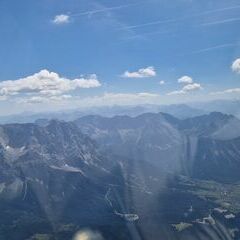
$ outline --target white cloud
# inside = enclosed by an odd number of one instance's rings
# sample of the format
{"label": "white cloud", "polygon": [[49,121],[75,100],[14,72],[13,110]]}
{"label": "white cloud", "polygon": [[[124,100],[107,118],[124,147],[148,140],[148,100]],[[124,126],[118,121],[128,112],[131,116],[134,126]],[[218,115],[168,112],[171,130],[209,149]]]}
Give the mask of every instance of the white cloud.
{"label": "white cloud", "polygon": [[52,105],[56,106],[56,104],[66,106],[67,108],[71,108],[71,106],[78,107],[102,106],[123,105],[141,104],[148,103],[155,103],[160,96],[160,95],[148,92],[142,92],[138,93],[105,93],[101,95],[91,96],[83,98],[79,96],[73,96],[66,94],[62,95],[50,96],[39,95],[35,96],[30,96],[18,97],[14,100],[20,104],[32,104],[30,105],[37,104],[49,104],[46,106],[50,107]]}
{"label": "white cloud", "polygon": [[193,84],[188,84],[184,86],[181,90],[173,91],[167,94],[168,95],[175,95],[182,94],[186,94],[190,92],[197,91],[202,89],[201,85],[198,83],[191,83]]}
{"label": "white cloud", "polygon": [[162,80],[158,83],[161,85],[164,85],[165,83],[166,82]]}
{"label": "white cloud", "polygon": [[189,92],[198,90],[202,89],[201,85],[198,83],[193,83],[191,84],[185,85],[182,90],[185,92]]}
{"label": "white cloud", "polygon": [[38,96],[28,97],[17,99],[18,103],[34,104],[39,103],[48,103],[52,102],[54,103],[58,102],[62,102],[62,101],[71,99],[72,97],[71,95],[63,94],[65,95],[53,96],[48,96],[50,97],[42,96]]}
{"label": "white cloud", "polygon": [[178,79],[178,83],[189,84],[193,83],[193,79],[191,77],[187,76],[182,76],[182,77]]}
{"label": "white cloud", "polygon": [[209,93],[212,95],[216,95],[227,94],[231,94],[240,93],[240,88],[231,88],[233,89],[228,89],[221,91]]}
{"label": "white cloud", "polygon": [[39,103],[45,103],[49,101],[49,99],[45,97],[41,96],[32,96],[34,97],[24,98],[17,99],[17,102],[21,104],[24,103],[28,103],[32,104]]}
{"label": "white cloud", "polygon": [[8,80],[0,82],[0,100],[5,100],[10,97],[14,98],[21,103],[37,103],[56,102],[60,102],[65,100],[71,98],[71,95],[65,93],[67,93],[77,89],[86,88],[94,88],[102,86],[95,74],[90,75],[87,77],[82,77],[75,79],[71,80],[63,77],[60,77],[57,73],[46,70],[41,70],[41,71],[32,75],[27,77],[14,80]]}
{"label": "white cloud", "polygon": [[183,89],[173,91],[168,93],[167,95],[172,95],[187,94],[187,93],[195,91],[200,90],[202,89],[201,85],[198,83],[194,83],[192,78],[186,75],[178,79],[178,83],[182,83],[185,85],[181,88]]}
{"label": "white cloud", "polygon": [[175,95],[186,94],[181,90],[174,90],[176,91],[172,91],[168,93],[166,94],[168,95]]}
{"label": "white cloud", "polygon": [[151,101],[160,95],[152,93],[144,92],[140,92],[142,93],[106,93],[101,96],[98,96],[91,98],[93,103],[96,104],[106,105],[123,104],[129,104],[146,102]]}
{"label": "white cloud", "polygon": [[240,58],[237,59],[233,62],[231,67],[233,72],[235,72],[239,74],[240,74]]}
{"label": "white cloud", "polygon": [[71,80],[63,77],[60,77],[57,73],[53,72],[49,72],[48,70],[41,70],[41,71],[30,76],[23,78],[15,80],[8,80],[0,82],[0,96],[9,96],[21,94],[26,95],[30,94],[34,95],[57,96],[70,91],[80,88],[93,88],[100,87],[101,85],[97,78],[97,77],[94,73],[87,78],[82,77],[75,79]]}
{"label": "white cloud", "polygon": [[143,92],[139,93],[104,93],[104,94],[91,97],[84,98],[79,100],[78,102],[82,105],[87,106],[103,106],[122,105],[143,104],[146,103],[152,103],[156,102],[156,99],[158,99],[159,95],[157,94],[146,92]]}
{"label": "white cloud", "polygon": [[146,68],[142,68],[135,72],[133,72],[125,71],[123,75],[122,76],[122,77],[129,78],[145,78],[152,77],[156,76],[156,72],[154,68],[155,67],[150,66]]}
{"label": "white cloud", "polygon": [[62,14],[60,15],[56,15],[53,20],[53,23],[59,25],[69,23],[70,17],[69,15]]}
{"label": "white cloud", "polygon": [[143,92],[141,93],[134,94],[138,97],[143,98],[151,97],[150,98],[154,97],[158,97],[160,95],[146,92]]}

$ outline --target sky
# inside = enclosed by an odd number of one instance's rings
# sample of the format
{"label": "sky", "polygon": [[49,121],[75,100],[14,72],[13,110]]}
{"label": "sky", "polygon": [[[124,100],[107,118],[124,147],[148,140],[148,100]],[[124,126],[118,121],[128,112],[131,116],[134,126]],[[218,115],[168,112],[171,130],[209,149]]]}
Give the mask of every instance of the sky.
{"label": "sky", "polygon": [[5,115],[29,111],[55,111],[67,109],[86,108],[94,106],[143,104],[149,103],[158,104],[166,104],[219,99],[240,99],[240,4],[239,0],[126,0],[20,0],[1,0],[0,6],[0,115]]}

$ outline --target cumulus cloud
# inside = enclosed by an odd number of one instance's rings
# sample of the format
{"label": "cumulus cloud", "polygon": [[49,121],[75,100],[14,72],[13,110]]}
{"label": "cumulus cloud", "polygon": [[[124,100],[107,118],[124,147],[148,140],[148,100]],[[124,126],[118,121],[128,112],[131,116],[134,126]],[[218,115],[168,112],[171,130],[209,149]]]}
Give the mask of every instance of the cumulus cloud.
{"label": "cumulus cloud", "polygon": [[60,15],[56,15],[53,20],[53,23],[59,25],[69,23],[70,17],[69,15],[62,14]]}
{"label": "cumulus cloud", "polygon": [[233,62],[231,67],[233,72],[235,72],[239,74],[240,74],[240,58],[237,59]]}
{"label": "cumulus cloud", "polygon": [[173,91],[167,94],[168,95],[174,95],[183,94],[187,94],[187,93],[195,91],[200,90],[202,89],[201,85],[198,83],[191,83],[193,84],[188,84],[184,86],[181,90]]}
{"label": "cumulus cloud", "polygon": [[187,84],[189,85],[184,86],[182,90],[185,92],[189,92],[198,90],[202,89],[201,85],[198,83],[193,83],[191,84]]}
{"label": "cumulus cloud", "polygon": [[146,68],[142,68],[137,71],[133,72],[125,71],[122,76],[122,77],[129,78],[147,78],[156,76],[156,72],[154,68],[155,67],[150,66]]}
{"label": "cumulus cloud", "polygon": [[194,83],[192,78],[190,76],[186,76],[186,75],[178,79],[178,83],[184,84],[184,87],[183,85],[182,89],[174,91],[168,93],[167,95],[174,95],[185,94],[195,91],[200,90],[202,89],[201,84],[197,83]]}
{"label": "cumulus cloud", "polygon": [[158,83],[161,85],[164,85],[165,83],[166,82],[162,80]]}
{"label": "cumulus cloud", "polygon": [[27,77],[14,80],[8,80],[0,82],[0,96],[9,96],[21,94],[25,95],[36,94],[43,96],[58,96],[62,94],[76,89],[83,88],[93,88],[100,87],[101,85],[97,78],[97,75],[93,74],[86,78],[82,77],[71,80],[64,77],[60,77],[57,73],[53,72],[49,72],[48,70],[41,70],[41,71],[32,75]]}
{"label": "cumulus cloud", "polygon": [[193,83],[193,79],[191,77],[187,76],[182,76],[182,77],[178,79],[178,83],[189,84]]}

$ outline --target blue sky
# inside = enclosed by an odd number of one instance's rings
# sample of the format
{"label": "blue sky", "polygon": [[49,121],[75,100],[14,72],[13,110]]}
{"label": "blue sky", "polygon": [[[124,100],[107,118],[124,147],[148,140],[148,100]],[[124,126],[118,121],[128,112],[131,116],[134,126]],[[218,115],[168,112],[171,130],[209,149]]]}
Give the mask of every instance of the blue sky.
{"label": "blue sky", "polygon": [[240,34],[239,30],[240,18],[240,2],[236,0],[177,0],[173,1],[165,0],[118,0],[112,1],[108,0],[24,0],[20,1],[4,0],[0,2],[1,13],[0,18],[0,114],[10,114],[23,111],[45,111],[102,105],[155,103],[164,104],[192,101],[209,100],[219,98],[238,98],[240,94]]}

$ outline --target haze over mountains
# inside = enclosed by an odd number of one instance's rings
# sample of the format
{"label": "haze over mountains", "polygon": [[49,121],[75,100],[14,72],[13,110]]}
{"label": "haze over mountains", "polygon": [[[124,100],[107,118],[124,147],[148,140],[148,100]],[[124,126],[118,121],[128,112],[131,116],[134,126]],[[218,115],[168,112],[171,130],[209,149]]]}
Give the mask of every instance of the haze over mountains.
{"label": "haze over mountains", "polygon": [[67,121],[72,121],[80,117],[88,115],[99,115],[107,117],[111,117],[117,115],[127,115],[133,117],[144,113],[151,112],[157,113],[160,112],[168,113],[178,118],[183,119],[198,116],[212,112],[220,112],[233,115],[239,118],[240,116],[240,109],[239,111],[240,101],[238,100],[215,100],[217,101],[205,102],[200,102],[183,104],[161,105],[156,104],[156,105],[151,104],[139,105],[133,106],[135,105],[123,106],[119,105],[106,107],[95,107],[83,109],[70,110],[55,112],[41,112],[37,113],[27,112],[20,114],[5,116],[0,116],[0,123],[4,124],[7,123],[26,123],[33,122],[39,119],[57,119]]}
{"label": "haze over mountains", "polygon": [[1,0],[0,5],[1,12],[0,19],[0,240],[240,240],[240,33],[239,29],[240,15],[240,0],[111,0]]}
{"label": "haze over mountains", "polygon": [[[220,113],[214,112],[210,114],[183,120],[180,120],[167,114],[161,113],[156,114],[152,113],[147,113],[136,117],[120,116],[111,118],[107,118],[96,116],[86,116],[75,121],[83,133],[95,140],[107,151],[112,151],[117,155],[124,157],[128,157],[140,161],[149,162],[160,169],[166,172],[183,173],[185,169],[194,177],[200,177],[202,174],[205,178],[212,179],[225,180],[220,174],[224,171],[226,179],[230,178],[238,177],[239,161],[240,120],[231,115],[227,115]],[[224,152],[223,147],[226,146]],[[230,168],[227,172],[228,167]]]}
{"label": "haze over mountains", "polygon": [[[204,231],[209,232],[214,239],[218,239],[220,228],[225,239],[238,239],[239,204],[240,134],[240,120],[234,116],[216,112],[181,120],[167,113],[146,113],[136,116],[122,116],[106,117],[95,115],[88,115],[69,122],[57,120],[40,120],[35,123],[0,125],[0,153],[1,157],[0,168],[0,198],[1,204],[0,213],[6,217],[1,219],[0,239],[36,239],[40,235],[46,239],[70,239],[77,230],[88,227],[99,231],[105,239],[155,239],[160,235],[167,239],[205,239]],[[213,209],[220,209],[220,213]]]}

